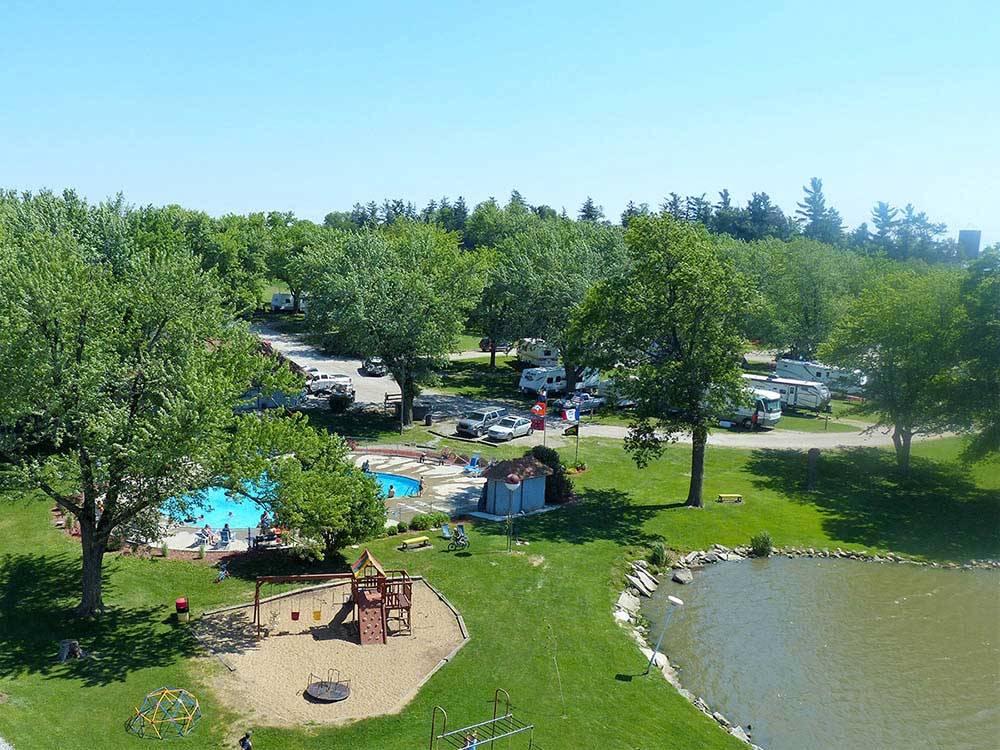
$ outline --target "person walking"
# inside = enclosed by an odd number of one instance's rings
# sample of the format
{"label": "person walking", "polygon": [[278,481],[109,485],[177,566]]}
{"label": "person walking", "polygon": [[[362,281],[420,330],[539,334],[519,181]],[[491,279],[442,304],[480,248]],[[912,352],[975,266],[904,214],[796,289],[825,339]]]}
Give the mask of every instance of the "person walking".
{"label": "person walking", "polygon": [[239,742],[239,746],[240,750],[252,750],[252,730],[247,730],[244,735],[240,738]]}

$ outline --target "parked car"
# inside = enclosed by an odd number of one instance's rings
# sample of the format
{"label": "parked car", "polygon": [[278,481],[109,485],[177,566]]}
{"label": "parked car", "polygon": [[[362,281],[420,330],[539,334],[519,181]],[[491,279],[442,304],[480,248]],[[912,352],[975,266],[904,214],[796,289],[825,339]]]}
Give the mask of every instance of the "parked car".
{"label": "parked car", "polygon": [[488,430],[488,437],[493,440],[500,441],[512,440],[513,438],[530,435],[533,433],[530,420],[524,417],[508,416],[502,419]]}
{"label": "parked car", "polygon": [[[513,347],[512,342],[501,340],[496,341],[496,351],[508,354]],[[491,344],[491,339],[488,337],[484,337],[479,342],[479,347],[482,352],[490,352],[492,347]]]}
{"label": "parked car", "polygon": [[381,357],[369,357],[364,360],[361,367],[361,371],[363,375],[374,377],[381,377],[388,374],[388,368],[384,361]]}
{"label": "parked car", "polygon": [[571,409],[578,406],[580,413],[591,413],[604,406],[606,402],[605,398],[585,392],[579,392],[579,391],[553,402],[553,406],[559,411]]}
{"label": "parked car", "polygon": [[487,433],[490,427],[497,423],[507,415],[507,409],[499,407],[495,408],[490,407],[472,411],[463,416],[457,423],[456,432],[459,434],[480,437]]}
{"label": "parked car", "polygon": [[338,413],[347,409],[355,400],[355,392],[353,388],[342,384],[336,383],[325,392],[329,394],[328,401],[331,410]]}
{"label": "parked car", "polygon": [[353,395],[355,391],[351,377],[343,374],[333,374],[321,373],[309,379],[306,389],[311,394],[328,392],[336,387],[345,389]]}

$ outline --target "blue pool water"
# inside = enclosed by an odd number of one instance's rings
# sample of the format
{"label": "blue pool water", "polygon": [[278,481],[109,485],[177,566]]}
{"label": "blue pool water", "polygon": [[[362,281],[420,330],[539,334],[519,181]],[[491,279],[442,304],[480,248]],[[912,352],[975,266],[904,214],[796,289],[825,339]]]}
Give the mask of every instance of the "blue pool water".
{"label": "blue pool water", "polygon": [[[206,522],[219,531],[227,522],[233,530],[243,530],[257,527],[262,513],[261,507],[249,499],[234,499],[228,496],[225,489],[221,487],[212,487],[199,494],[204,499],[203,506],[194,510],[193,520],[188,521],[189,525],[202,527]],[[390,485],[394,488],[396,497],[405,497],[415,495],[419,492],[419,481],[405,476],[386,473],[373,474],[381,488],[383,496],[387,496]],[[255,484],[251,483],[246,486],[251,493]]]}

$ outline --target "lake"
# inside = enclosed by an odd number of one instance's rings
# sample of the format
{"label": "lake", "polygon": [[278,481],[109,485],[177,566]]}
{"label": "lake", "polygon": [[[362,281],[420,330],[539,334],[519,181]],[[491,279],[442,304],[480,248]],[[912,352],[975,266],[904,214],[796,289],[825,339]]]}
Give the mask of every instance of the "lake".
{"label": "lake", "polygon": [[671,619],[662,648],[679,670],[680,682],[735,724],[752,725],[752,740],[768,750],[850,750],[934,748],[945,750],[986,750],[1000,747],[1000,575],[995,571],[961,571],[897,564],[879,564],[832,559],[778,557],[712,565],[696,573],[692,585],[663,584],[643,609],[658,637],[668,594],[679,596],[686,603]]}

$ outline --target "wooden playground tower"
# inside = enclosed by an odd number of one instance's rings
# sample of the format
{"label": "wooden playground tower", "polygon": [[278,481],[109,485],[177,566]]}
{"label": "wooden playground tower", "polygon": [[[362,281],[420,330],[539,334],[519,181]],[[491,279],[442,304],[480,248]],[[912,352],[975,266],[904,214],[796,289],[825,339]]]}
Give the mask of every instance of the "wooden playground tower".
{"label": "wooden playground tower", "polygon": [[339,580],[351,580],[351,599],[362,645],[373,644],[385,644],[389,631],[389,624],[394,623],[396,627],[392,634],[411,635],[412,581],[405,570],[386,570],[366,547],[358,559],[352,564],[350,573],[331,573],[257,577],[254,598],[253,623],[256,627],[258,639],[262,636],[260,591],[263,585],[281,583],[320,583]]}

